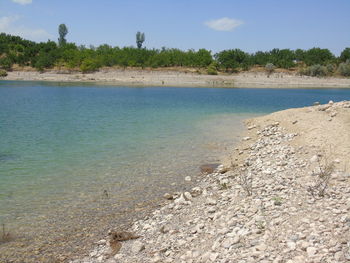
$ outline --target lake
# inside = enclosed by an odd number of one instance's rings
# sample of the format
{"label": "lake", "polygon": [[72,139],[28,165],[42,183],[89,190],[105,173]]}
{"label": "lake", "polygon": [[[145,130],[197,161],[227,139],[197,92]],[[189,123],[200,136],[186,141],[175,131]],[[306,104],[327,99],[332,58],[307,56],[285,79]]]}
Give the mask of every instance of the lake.
{"label": "lake", "polygon": [[109,229],[124,226],[133,219],[144,215],[159,204],[164,193],[187,189],[193,185],[184,181],[185,176],[191,176],[196,181],[199,177],[199,165],[207,163],[217,163],[235,147],[243,127],[241,120],[287,108],[309,106],[316,101],[323,103],[330,101],[350,100],[350,89],[243,89],[150,87],[144,88],[100,86],[94,84],[0,81],[0,222],[15,236],[12,242],[0,244],[0,259],[18,262],[49,262],[54,260],[63,261],[65,257],[86,251],[93,246],[92,242],[104,236]]}

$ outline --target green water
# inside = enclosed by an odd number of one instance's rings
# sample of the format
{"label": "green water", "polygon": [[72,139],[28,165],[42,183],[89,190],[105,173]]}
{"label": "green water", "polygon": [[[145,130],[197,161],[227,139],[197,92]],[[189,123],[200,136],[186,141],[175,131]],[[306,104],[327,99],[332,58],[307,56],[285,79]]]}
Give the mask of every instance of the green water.
{"label": "green water", "polygon": [[58,229],[68,232],[72,232],[71,226],[82,224],[92,231],[100,225],[117,223],[122,214],[126,214],[139,205],[140,209],[161,196],[166,192],[188,187],[183,180],[185,176],[198,174],[199,165],[210,162],[216,162],[233,147],[242,128],[241,119],[287,108],[311,105],[314,101],[327,102],[331,99],[336,101],[350,99],[350,90],[320,90],[316,89],[294,90],[259,89],[161,88],[104,87],[91,85],[30,82],[19,82],[1,81],[0,86],[0,223],[5,223],[9,228],[24,231],[29,238],[41,236],[38,240],[44,240],[45,234],[55,236]]}

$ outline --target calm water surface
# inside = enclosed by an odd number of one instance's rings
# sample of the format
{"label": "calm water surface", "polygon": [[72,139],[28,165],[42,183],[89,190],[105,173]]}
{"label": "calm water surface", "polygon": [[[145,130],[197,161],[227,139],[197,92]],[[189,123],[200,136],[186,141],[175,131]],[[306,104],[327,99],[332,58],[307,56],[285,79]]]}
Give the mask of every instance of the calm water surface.
{"label": "calm water surface", "polygon": [[[76,243],[68,243],[83,232],[92,238],[101,233],[103,227],[107,228],[133,213],[141,211],[152,204],[167,191],[184,188],[184,176],[197,174],[199,164],[218,161],[234,144],[242,127],[242,119],[292,107],[308,106],[317,101],[323,103],[350,99],[350,90],[304,89],[247,89],[173,88],[169,87],[137,88],[96,86],[89,84],[70,84],[0,81],[0,221],[13,231],[21,233],[13,243],[17,244],[25,258],[35,260],[48,260],[32,253],[38,244],[54,258],[55,250],[51,245],[62,237],[68,245],[58,253],[65,254],[81,247]],[[4,244],[0,248],[7,258],[16,258],[17,254]]]}

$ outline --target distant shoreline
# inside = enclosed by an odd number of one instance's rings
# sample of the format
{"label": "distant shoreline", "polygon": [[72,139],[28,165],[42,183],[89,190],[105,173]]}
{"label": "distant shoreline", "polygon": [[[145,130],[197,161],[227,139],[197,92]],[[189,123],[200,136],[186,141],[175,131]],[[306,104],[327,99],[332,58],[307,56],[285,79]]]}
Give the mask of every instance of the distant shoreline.
{"label": "distant shoreline", "polygon": [[35,71],[14,71],[8,72],[8,76],[0,79],[1,80],[30,81],[67,82],[88,82],[106,85],[135,86],[144,86],[189,87],[232,88],[350,88],[350,78],[345,78],[325,77],[321,78],[315,77],[301,76],[294,74],[278,72],[272,74],[268,77],[266,73],[262,72],[246,72],[229,75],[208,75],[168,70],[158,70],[116,69],[103,69],[96,72],[84,74],[78,72],[74,73],[60,72],[56,70],[48,71],[42,73]]}

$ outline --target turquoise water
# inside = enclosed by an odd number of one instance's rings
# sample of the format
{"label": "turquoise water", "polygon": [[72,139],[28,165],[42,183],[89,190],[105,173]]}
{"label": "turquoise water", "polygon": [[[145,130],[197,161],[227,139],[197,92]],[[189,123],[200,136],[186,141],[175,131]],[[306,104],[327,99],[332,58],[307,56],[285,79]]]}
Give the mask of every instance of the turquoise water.
{"label": "turquoise water", "polygon": [[[181,187],[185,187],[183,177],[197,173],[199,164],[218,161],[226,148],[232,146],[242,128],[241,119],[287,108],[308,106],[317,101],[324,103],[330,101],[350,100],[350,90],[304,89],[247,89],[173,88],[169,87],[139,88],[97,86],[90,84],[71,84],[0,81],[0,223],[6,223],[10,228],[23,229],[30,237],[40,233],[55,232],[56,228],[64,229],[66,223],[71,225],[79,223],[99,225],[95,222],[102,216],[113,218],[121,211],[126,211],[140,203],[153,200],[166,192]],[[87,217],[82,222],[81,215]]]}

